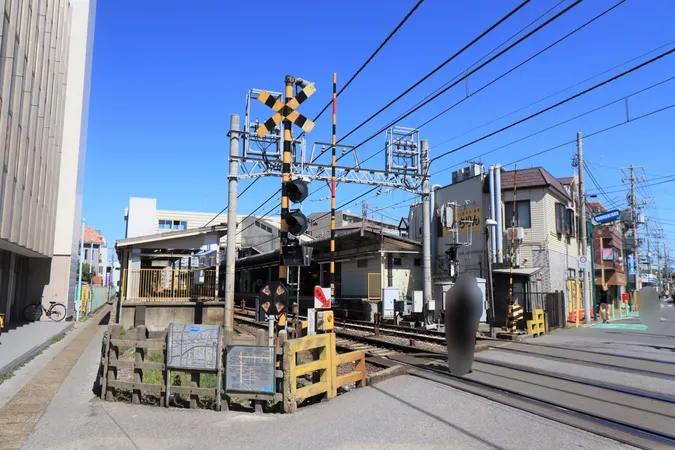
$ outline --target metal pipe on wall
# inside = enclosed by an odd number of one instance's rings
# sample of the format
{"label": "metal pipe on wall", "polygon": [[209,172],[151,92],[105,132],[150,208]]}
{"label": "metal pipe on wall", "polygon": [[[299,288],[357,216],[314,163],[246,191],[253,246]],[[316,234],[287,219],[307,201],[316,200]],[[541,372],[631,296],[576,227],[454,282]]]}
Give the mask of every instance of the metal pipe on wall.
{"label": "metal pipe on wall", "polygon": [[437,251],[436,247],[437,243],[437,235],[438,231],[437,228],[436,199],[435,191],[443,186],[435,183],[431,188],[430,199],[431,211],[431,215],[430,219],[431,221],[431,271],[432,275],[435,275],[437,271],[437,257],[436,255]]}
{"label": "metal pipe on wall", "polygon": [[[489,181],[490,203],[490,217],[492,220],[496,220],[495,193],[495,170],[494,165],[489,165]],[[497,262],[496,249],[496,232],[490,233],[491,237],[491,248],[490,252],[492,265]]]}
{"label": "metal pipe on wall", "polygon": [[501,165],[497,164],[494,168],[495,170],[494,174],[495,180],[495,219],[497,222],[497,226],[494,234],[496,234],[496,245],[495,250],[497,254],[497,263],[504,263],[503,254],[503,233],[504,231],[501,204],[502,206],[501,177]]}

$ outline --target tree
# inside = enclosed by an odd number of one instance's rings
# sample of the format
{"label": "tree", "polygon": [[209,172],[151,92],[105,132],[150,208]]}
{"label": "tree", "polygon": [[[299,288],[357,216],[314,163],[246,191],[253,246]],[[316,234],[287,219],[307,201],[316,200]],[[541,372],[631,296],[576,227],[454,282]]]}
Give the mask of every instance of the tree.
{"label": "tree", "polygon": [[[91,276],[97,275],[94,271],[90,272],[90,267],[89,263],[84,262],[82,265],[82,281],[88,283],[91,281],[90,275]],[[78,270],[77,274],[79,279],[79,263],[78,266]]]}

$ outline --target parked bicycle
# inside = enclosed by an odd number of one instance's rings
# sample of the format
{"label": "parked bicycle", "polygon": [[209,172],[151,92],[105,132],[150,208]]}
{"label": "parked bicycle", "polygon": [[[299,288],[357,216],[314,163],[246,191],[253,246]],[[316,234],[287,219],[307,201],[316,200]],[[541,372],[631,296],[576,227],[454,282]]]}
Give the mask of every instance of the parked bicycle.
{"label": "parked bicycle", "polygon": [[52,320],[56,322],[62,321],[66,315],[66,306],[60,303],[53,302],[49,302],[50,304],[49,308],[45,308],[41,303],[32,304],[27,306],[24,310],[24,316],[27,321],[39,321],[43,313]]}

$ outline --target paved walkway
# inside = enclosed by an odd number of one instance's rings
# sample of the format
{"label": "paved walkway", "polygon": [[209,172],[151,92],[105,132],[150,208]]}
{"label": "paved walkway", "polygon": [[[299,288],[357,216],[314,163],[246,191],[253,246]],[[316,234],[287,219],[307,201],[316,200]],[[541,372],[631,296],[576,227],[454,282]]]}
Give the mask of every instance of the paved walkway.
{"label": "paved walkway", "polygon": [[100,328],[98,324],[100,320],[108,311],[110,307],[105,307],[100,313],[90,319],[86,327],[59,353],[50,361],[8,401],[0,409],[0,449],[19,449],[31,433],[54,396],[59,390],[80,357]]}
{"label": "paved walkway", "polygon": [[9,330],[5,330],[0,337],[0,375],[12,370],[34,356],[53,342],[56,337],[68,329],[72,328],[74,324],[71,322],[41,322],[25,323]]}
{"label": "paved walkway", "polygon": [[103,326],[92,337],[83,354],[40,418],[24,445],[24,449],[172,449],[209,448],[242,449],[275,448],[291,446],[298,449],[398,449],[421,448],[439,449],[454,448],[479,449],[495,448],[512,449],[549,447],[554,448],[623,448],[614,442],[440,385],[410,376],[398,377],[371,387],[355,390],[328,402],[302,409],[293,415],[198,411],[102,402],[93,396],[92,386],[97,372]]}

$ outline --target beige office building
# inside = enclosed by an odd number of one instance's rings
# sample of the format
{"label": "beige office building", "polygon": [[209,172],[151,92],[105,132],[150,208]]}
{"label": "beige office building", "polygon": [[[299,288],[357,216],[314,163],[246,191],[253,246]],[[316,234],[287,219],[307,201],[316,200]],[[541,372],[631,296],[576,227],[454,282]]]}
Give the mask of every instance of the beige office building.
{"label": "beige office building", "polygon": [[79,228],[89,95],[91,61],[93,45],[95,0],[5,0],[1,30],[0,59],[0,145],[3,155],[3,168],[0,181],[0,313],[6,314],[6,322],[20,321],[24,305],[42,300],[46,305],[51,299],[68,304],[69,313],[72,313],[74,293],[72,281],[73,259],[77,260],[75,228]]}

